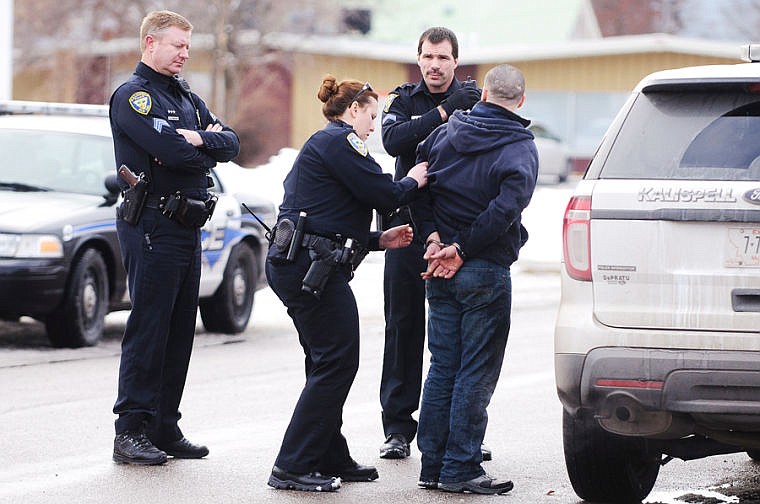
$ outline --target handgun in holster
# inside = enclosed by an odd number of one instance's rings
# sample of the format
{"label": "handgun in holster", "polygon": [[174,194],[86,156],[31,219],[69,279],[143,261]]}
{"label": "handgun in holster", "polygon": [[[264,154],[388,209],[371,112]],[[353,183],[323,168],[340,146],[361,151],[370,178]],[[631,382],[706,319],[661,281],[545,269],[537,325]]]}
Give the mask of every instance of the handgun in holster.
{"label": "handgun in holster", "polygon": [[124,192],[124,198],[119,210],[119,214],[123,220],[131,225],[135,225],[140,219],[146,200],[148,192],[149,182],[144,173],[137,175],[128,167],[123,163],[118,170],[118,174],[129,186]]}
{"label": "handgun in holster", "polygon": [[315,240],[309,251],[314,256],[305,276],[302,282],[302,291],[313,295],[315,298],[320,299],[329,278],[335,269],[339,266],[350,263],[352,255],[353,241],[351,238],[346,239],[342,247],[330,248],[329,243],[336,244],[330,240],[325,238]]}

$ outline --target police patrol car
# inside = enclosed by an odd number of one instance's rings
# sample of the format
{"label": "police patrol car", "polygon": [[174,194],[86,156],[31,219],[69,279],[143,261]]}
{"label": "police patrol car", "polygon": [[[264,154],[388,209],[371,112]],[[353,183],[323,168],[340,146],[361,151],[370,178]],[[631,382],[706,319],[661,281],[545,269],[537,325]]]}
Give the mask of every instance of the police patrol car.
{"label": "police patrol car", "polygon": [[[558,393],[563,406],[563,439],[567,470],[576,494],[590,502],[640,502],[652,489],[661,466],[673,457],[689,460],[724,453],[743,452],[760,461],[760,99],[760,63],[683,68],[654,73],[640,82],[610,127],[564,215],[562,293],[555,331],[555,371]],[[759,46],[749,46],[745,60],[760,61]]]}
{"label": "police patrol car", "polygon": [[[102,335],[105,315],[111,311],[129,308],[129,297],[115,229],[115,208],[120,197],[115,175],[113,148],[107,106],[7,101],[0,103],[0,268],[0,319],[15,321],[21,316],[29,316],[44,322],[50,342],[57,347],[77,347],[97,344]],[[263,268],[267,244],[264,228],[243,208],[243,203],[269,227],[275,222],[275,208],[270,200],[241,192],[250,188],[237,187],[245,170],[233,163],[221,163],[210,173],[215,185],[209,189],[219,195],[215,213],[202,229],[203,250],[200,295],[200,314],[207,332],[240,333],[248,326],[256,290],[266,286]]]}

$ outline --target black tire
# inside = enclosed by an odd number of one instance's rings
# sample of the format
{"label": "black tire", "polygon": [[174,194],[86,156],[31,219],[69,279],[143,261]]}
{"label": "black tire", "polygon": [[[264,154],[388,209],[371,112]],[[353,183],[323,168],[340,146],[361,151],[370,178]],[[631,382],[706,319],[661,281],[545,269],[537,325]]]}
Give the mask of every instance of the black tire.
{"label": "black tire", "polygon": [[231,250],[224,274],[224,279],[212,297],[200,300],[199,305],[201,316],[205,329],[209,332],[228,334],[236,334],[244,331],[248,325],[253,306],[256,285],[258,273],[255,253],[246,243],[240,243]]}
{"label": "black tire", "polygon": [[102,337],[105,317],[108,311],[109,299],[109,282],[106,264],[100,253],[93,249],[87,249],[74,264],[69,277],[63,301],[45,320],[47,335],[53,346],[75,348],[96,345]]}
{"label": "black tire", "polygon": [[563,442],[567,472],[575,493],[581,498],[589,502],[617,504],[639,503],[649,494],[655,483],[659,472],[661,453],[646,450],[646,440],[639,438],[614,435],[604,430],[590,415],[581,413],[574,416],[563,410]]}

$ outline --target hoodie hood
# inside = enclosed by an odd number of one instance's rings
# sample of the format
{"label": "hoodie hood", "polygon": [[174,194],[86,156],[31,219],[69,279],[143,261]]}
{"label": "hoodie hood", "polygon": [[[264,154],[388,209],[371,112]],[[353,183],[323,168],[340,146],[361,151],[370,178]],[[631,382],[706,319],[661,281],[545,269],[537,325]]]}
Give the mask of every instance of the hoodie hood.
{"label": "hoodie hood", "polygon": [[469,113],[456,110],[446,125],[447,131],[447,136],[456,151],[463,154],[476,154],[501,148],[505,145],[535,138],[532,133],[526,129],[531,122],[500,106],[485,102],[478,102]]}

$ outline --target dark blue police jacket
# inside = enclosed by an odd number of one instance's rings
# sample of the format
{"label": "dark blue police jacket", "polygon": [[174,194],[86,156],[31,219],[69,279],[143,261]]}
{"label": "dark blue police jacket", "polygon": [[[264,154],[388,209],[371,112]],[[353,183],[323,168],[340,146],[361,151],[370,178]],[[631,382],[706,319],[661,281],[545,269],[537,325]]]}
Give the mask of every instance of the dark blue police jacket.
{"label": "dark blue police jacket", "polygon": [[[216,163],[232,160],[239,153],[239,139],[233,130],[223,125],[223,132],[204,132],[208,124],[221,123],[208,109],[205,103],[196,94],[183,90],[175,78],[160,74],[141,62],[129,80],[116,89],[110,100],[110,117],[115,149],[116,167],[125,164],[135,173],[145,172],[151,182],[149,192],[160,195],[171,194],[178,190],[190,195],[205,194],[208,185],[206,174]],[[194,147],[176,129],[197,130],[205,142],[202,147]]]}
{"label": "dark blue police jacket", "polygon": [[284,197],[280,209],[280,218],[288,218],[296,222],[300,211],[307,212],[306,231],[327,236],[340,235],[354,240],[371,249],[376,249],[377,234],[373,235],[373,242],[370,242],[370,227],[373,208],[382,211],[389,211],[410,202],[416,194],[417,182],[408,176],[395,183],[390,174],[386,174],[368,152],[367,147],[350,125],[342,121],[332,121],[311,136],[302,147],[290,171],[284,181]]}
{"label": "dark blue police jacket", "polygon": [[478,102],[470,112],[455,111],[448,123],[437,128],[418,148],[418,161],[428,160],[428,184],[413,208],[421,219],[420,232],[424,240],[436,229],[445,243],[458,243],[468,258],[480,258],[508,267],[517,259],[519,250],[527,239],[527,232],[521,223],[521,212],[528,204],[535,188],[538,172],[538,157],[533,134],[526,128],[530,122],[500,106],[485,102]]}

